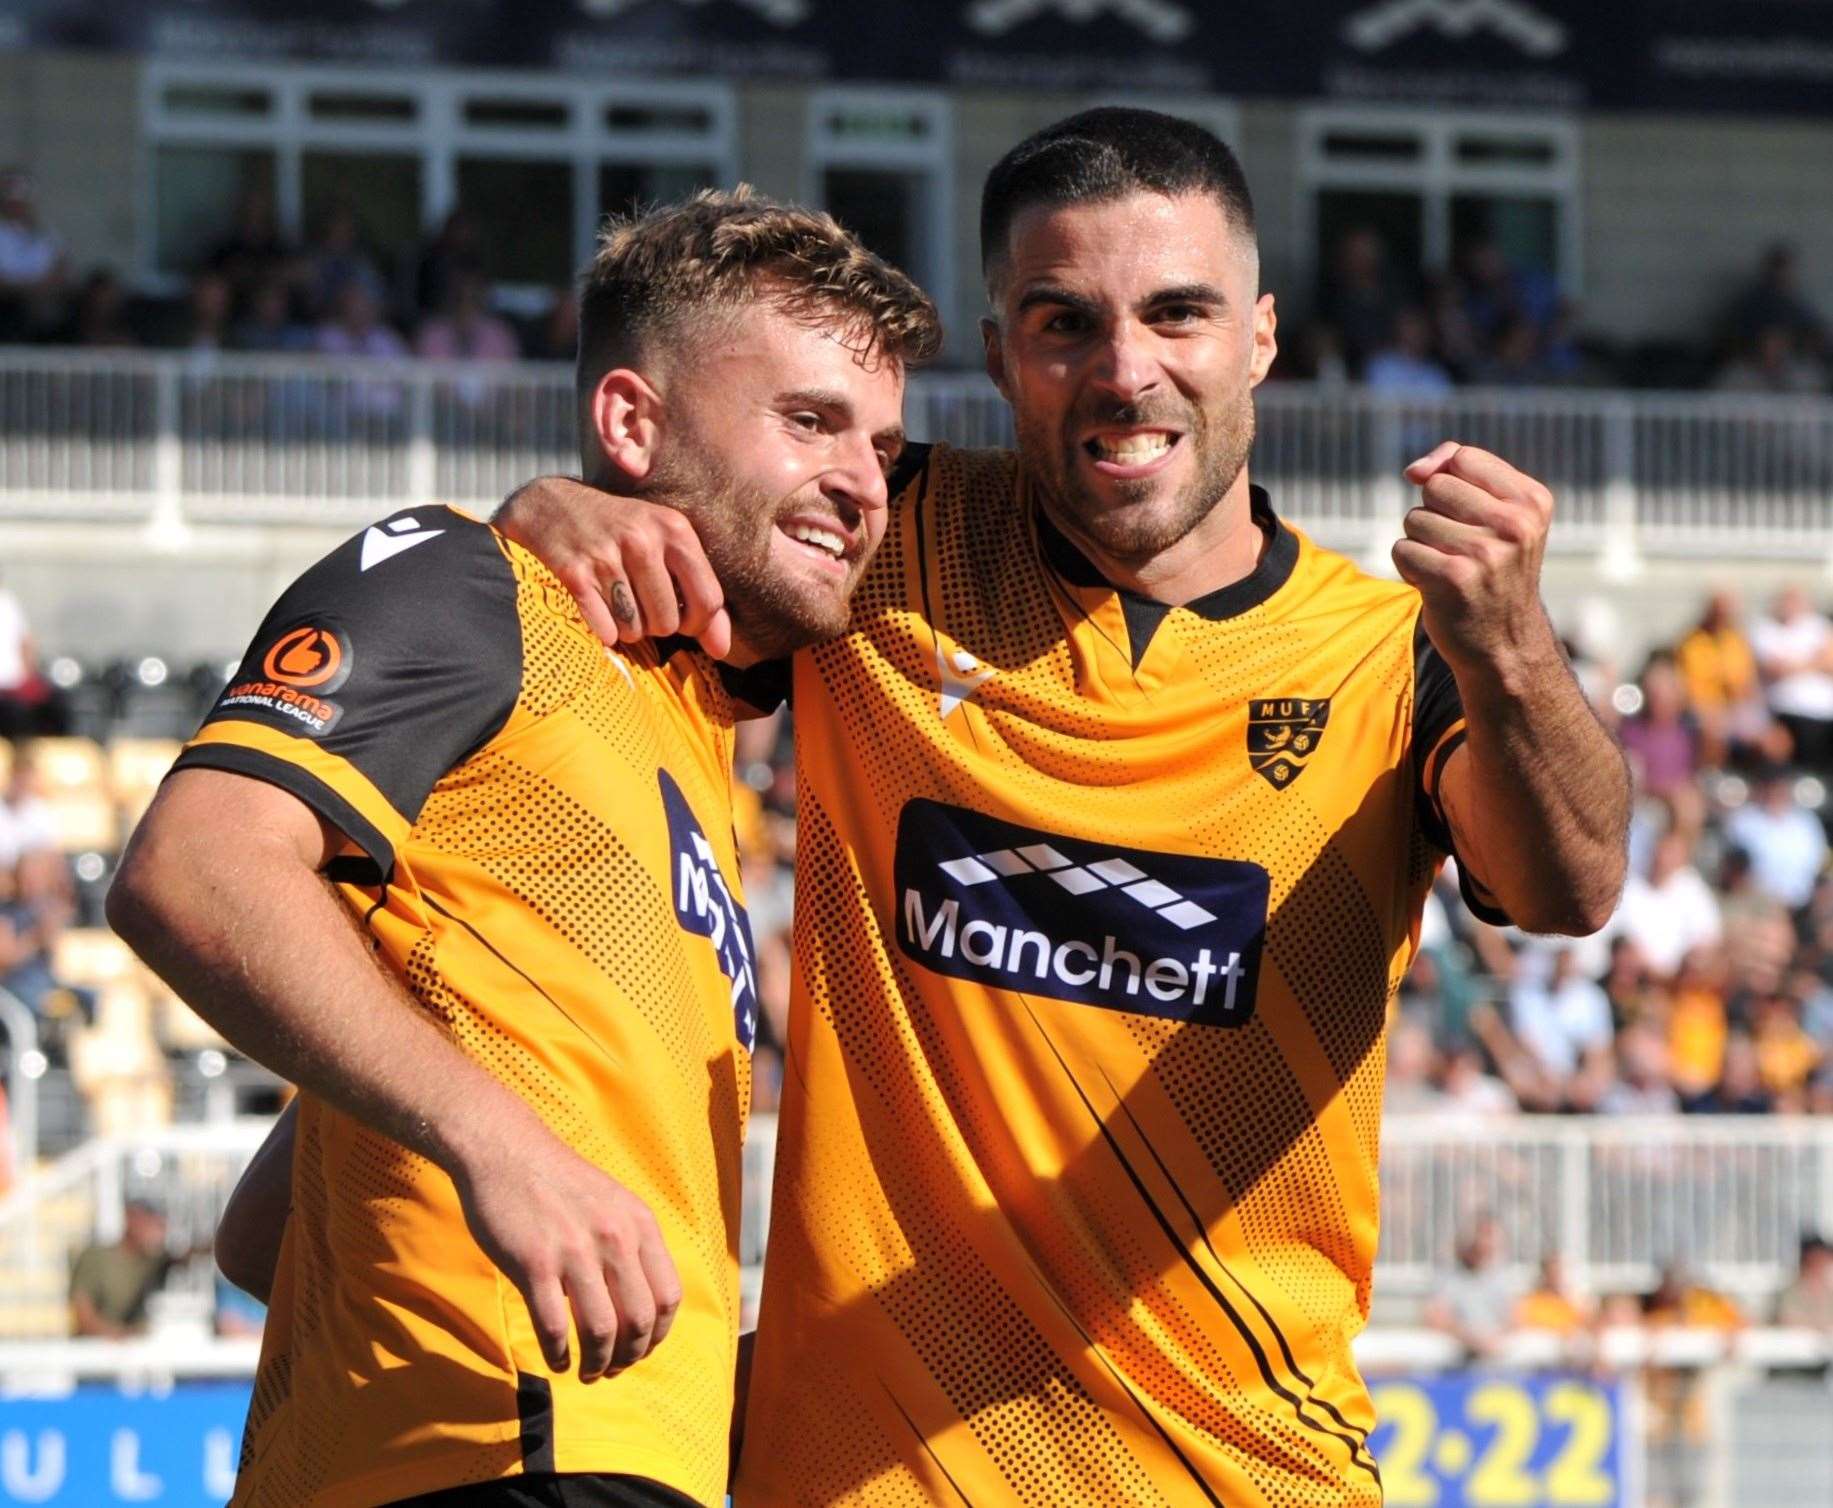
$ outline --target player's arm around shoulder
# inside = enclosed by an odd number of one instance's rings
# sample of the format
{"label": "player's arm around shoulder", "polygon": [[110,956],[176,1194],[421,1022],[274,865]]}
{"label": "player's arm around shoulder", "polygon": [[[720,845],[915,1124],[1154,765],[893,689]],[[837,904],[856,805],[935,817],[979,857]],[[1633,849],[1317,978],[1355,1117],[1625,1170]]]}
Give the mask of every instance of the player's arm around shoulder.
{"label": "player's arm around shoulder", "polygon": [[1615,908],[1624,881],[1631,792],[1627,765],[1617,744],[1593,712],[1564,657],[1540,598],[1540,574],[1555,503],[1547,488],[1489,452],[1448,441],[1407,469],[1408,480],[1421,489],[1420,503],[1409,512],[1392,557],[1401,576],[1421,593],[1423,627],[1456,680],[1467,736],[1444,761],[1437,780],[1437,796],[1461,862],[1515,923],[1530,931],[1583,935],[1601,928]]}

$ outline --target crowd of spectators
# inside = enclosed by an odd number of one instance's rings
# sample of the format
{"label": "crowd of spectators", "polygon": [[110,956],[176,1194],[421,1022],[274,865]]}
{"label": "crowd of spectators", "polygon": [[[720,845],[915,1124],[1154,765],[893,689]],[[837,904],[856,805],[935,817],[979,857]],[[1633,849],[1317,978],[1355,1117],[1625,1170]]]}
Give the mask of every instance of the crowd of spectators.
{"label": "crowd of spectators", "polygon": [[1457,387],[1636,386],[1710,387],[1727,393],[1824,394],[1833,384],[1828,324],[1801,290],[1797,254],[1785,243],[1769,247],[1748,284],[1734,294],[1704,338],[1658,342],[1631,352],[1584,335],[1580,311],[1548,275],[1513,264],[1496,240],[1476,237],[1460,247],[1449,269],[1437,270],[1398,265],[1380,231],[1360,225],[1345,232],[1329,251],[1314,317],[1300,332],[1276,374],[1331,383],[1355,382],[1400,397],[1425,400],[1440,397]]}
{"label": "crowd of spectators", "polygon": [[420,246],[380,249],[365,238],[355,204],[333,202],[301,245],[281,231],[270,194],[257,190],[243,194],[232,221],[187,274],[186,292],[173,299],[135,295],[108,267],[77,276],[62,239],[40,219],[34,185],[27,173],[0,170],[0,343],[43,343],[95,348],[152,348],[197,352],[318,353],[338,356],[573,360],[578,314],[571,289],[556,290],[547,309],[522,323],[495,312],[475,219],[460,207]]}
{"label": "crowd of spectators", "polygon": [[1619,907],[1600,934],[1579,940],[1537,937],[1485,925],[1464,908],[1448,875],[1429,900],[1419,959],[1403,988],[1390,1050],[1389,1112],[1486,1117],[1524,1112],[1606,1114],[1833,1112],[1833,881],[1824,811],[1833,777],[1833,624],[1800,588],[1788,587],[1752,622],[1729,593],[1715,594],[1687,634],[1650,654],[1633,680],[1621,680],[1615,668],[1575,652],[1575,668],[1597,707],[1622,740],[1639,791],[1630,839],[1631,873]]}

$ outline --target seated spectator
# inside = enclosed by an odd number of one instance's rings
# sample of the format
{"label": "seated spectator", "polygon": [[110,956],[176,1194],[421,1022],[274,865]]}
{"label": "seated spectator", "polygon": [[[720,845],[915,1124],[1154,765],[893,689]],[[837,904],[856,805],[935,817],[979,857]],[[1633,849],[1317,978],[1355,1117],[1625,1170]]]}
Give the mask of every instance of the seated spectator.
{"label": "seated spectator", "polygon": [[1652,1327],[1670,1326],[1682,1328],[1714,1330],[1729,1335],[1744,1328],[1748,1322],[1740,1307],[1730,1296],[1691,1277],[1679,1263],[1671,1263],[1662,1270],[1657,1287],[1646,1296],[1643,1306],[1644,1323]]}
{"label": "seated spectator", "polygon": [[60,853],[40,850],[23,857],[9,869],[0,870],[0,986],[32,1011],[47,1030],[47,1048],[61,1055],[76,1020],[93,1018],[95,1002],[90,991],[66,986],[58,977],[53,962],[56,943],[75,917],[67,867]]}
{"label": "seated spectator", "polygon": [[18,169],[0,170],[0,344],[40,337],[58,324],[68,276],[68,261],[62,239],[41,224],[37,211],[35,187],[30,175]]}
{"label": "seated spectator", "polygon": [[249,296],[245,315],[232,327],[229,342],[234,350],[255,353],[286,353],[310,350],[314,344],[313,331],[291,319],[291,296],[287,285],[277,276],[258,283]]}
{"label": "seated spectator", "polygon": [[539,325],[537,337],[527,355],[535,360],[573,362],[577,357],[579,312],[576,292],[569,286],[556,291],[553,301]]}
{"label": "seated spectator", "polygon": [[0,585],[0,738],[15,741],[37,735],[53,735],[67,731],[68,710],[59,691],[40,673],[35,644],[24,609],[17,596]]}
{"label": "seated spectator", "polygon": [[1818,816],[1795,802],[1792,780],[1786,771],[1772,768],[1760,777],[1750,800],[1729,815],[1725,823],[1725,836],[1748,855],[1755,887],[1792,911],[1809,902],[1827,854],[1826,832]]}
{"label": "seated spectator", "polygon": [[1594,1306],[1587,1300],[1575,1294],[1570,1286],[1562,1254],[1551,1250],[1544,1255],[1539,1266],[1535,1286],[1518,1301],[1512,1320],[1516,1328],[1550,1332],[1569,1337],[1587,1331],[1592,1321]]}
{"label": "seated spectator", "polygon": [[1640,711],[1620,723],[1619,737],[1632,762],[1641,790],[1668,801],[1691,793],[1698,770],[1698,730],[1686,710],[1684,686],[1672,656],[1662,651],[1651,655],[1639,680],[1644,702]]}
{"label": "seated spectator", "polygon": [[1833,623],[1814,606],[1800,586],[1787,586],[1778,594],[1771,614],[1753,624],[1751,639],[1771,713],[1789,730],[1797,763],[1816,770],[1826,770],[1833,759]]}
{"label": "seated spectator", "polygon": [[1388,1064],[1383,1110],[1385,1115],[1409,1115],[1431,1113],[1443,1107],[1444,1097],[1432,1082],[1437,1056],[1429,1028],[1421,1021],[1402,1014],[1394,1023],[1389,1033]]}
{"label": "seated spectator", "polygon": [[230,233],[211,250],[205,265],[228,280],[235,305],[245,309],[256,288],[268,283],[277,283],[288,291],[300,285],[306,272],[296,249],[285,239],[280,231],[272,193],[263,187],[249,187],[239,196]]}
{"label": "seated spectator", "polygon": [[1457,1267],[1447,1275],[1440,1290],[1427,1304],[1423,1316],[1428,1326],[1456,1338],[1469,1360],[1480,1360],[1494,1355],[1506,1338],[1517,1303],[1517,1286],[1501,1263],[1502,1232],[1494,1218],[1484,1214],[1476,1219],[1456,1251]]}
{"label": "seated spectator", "polygon": [[1722,935],[1719,907],[1711,889],[1691,863],[1685,836],[1671,831],[1656,841],[1649,876],[1630,874],[1613,924],[1615,929],[1633,942],[1654,975],[1672,980],[1689,952],[1718,943]]}
{"label": "seated spectator", "polygon": [[462,205],[451,209],[437,233],[421,252],[415,271],[414,292],[415,308],[423,314],[450,309],[453,305],[459,284],[467,280],[486,280],[487,272],[482,253],[481,233],[475,217]]}
{"label": "seated spectator", "polygon": [[508,322],[490,312],[488,284],[474,273],[455,273],[450,280],[450,296],[443,312],[422,324],[415,341],[415,353],[422,358],[509,361],[518,359],[521,354],[517,337]]}
{"label": "seated spectator", "polygon": [[1450,373],[1433,357],[1431,327],[1425,312],[1416,306],[1407,306],[1394,316],[1392,339],[1369,355],[1364,370],[1364,382],[1371,391],[1399,396],[1428,398],[1442,396],[1454,390]]}
{"label": "seated spectator", "polygon": [[1559,948],[1554,951],[1551,977],[1543,981],[1524,978],[1513,986],[1509,994],[1510,1026],[1515,1036],[1554,1085],[1563,1085],[1574,1077],[1587,1057],[1607,1050],[1612,1039],[1612,1019],[1608,998],[1598,984],[1578,973],[1576,956],[1571,948]]}
{"label": "seated spectator", "polygon": [[1474,384],[1496,387],[1529,387],[1546,385],[1551,379],[1542,357],[1542,339],[1539,329],[1525,317],[1518,317],[1508,321],[1500,328],[1487,354],[1479,357],[1469,376]]}
{"label": "seated spectator", "polygon": [[233,292],[227,276],[207,269],[193,275],[183,316],[166,343],[174,347],[195,352],[215,352],[227,348],[230,336]]}
{"label": "seated spectator", "polygon": [[1599,1113],[1610,1115],[1669,1115],[1680,1110],[1680,1101],[1671,1081],[1667,1046],[1661,1035],[1650,1025],[1637,1023],[1624,1027],[1615,1042],[1616,1078],[1595,1102]]}
{"label": "seated spectator", "polygon": [[317,311],[336,320],[343,306],[346,289],[359,289],[378,310],[386,301],[387,285],[375,258],[362,243],[361,229],[353,204],[339,200],[325,212],[317,238],[305,252],[310,303]]}
{"label": "seated spectator", "polygon": [[1777,992],[1758,999],[1752,1013],[1751,1027],[1759,1074],[1776,1110],[1799,1110],[1805,1108],[1807,1086],[1821,1062],[1822,1050],[1801,1024],[1799,1003],[1787,993]]}
{"label": "seated spectator", "polygon": [[1763,1085],[1755,1044],[1747,1033],[1740,1030],[1731,1032],[1726,1040],[1719,1082],[1707,1093],[1688,1102],[1685,1107],[1689,1112],[1714,1115],[1758,1115],[1770,1113],[1774,1108],[1773,1101]]}
{"label": "seated spectator", "polygon": [[1773,325],[1759,329],[1740,352],[1720,370],[1712,385],[1717,391],[1729,393],[1796,395],[1824,392],[1828,384],[1828,371],[1821,361],[1803,350],[1797,336],[1784,325]]}
{"label": "seated spectator", "polygon": [[1803,1236],[1800,1244],[1797,1275],[1778,1298],[1775,1319],[1779,1326],[1812,1330],[1833,1336],[1833,1245],[1817,1234]]}
{"label": "seated spectator", "polygon": [[119,1339],[146,1331],[149,1299],[163,1286],[175,1262],[166,1245],[167,1229],[165,1217],[155,1206],[141,1199],[127,1202],[122,1237],[112,1245],[91,1244],[75,1258],[70,1288],[72,1330],[76,1335]]}
{"label": "seated spectator", "polygon": [[1323,320],[1337,331],[1352,372],[1360,373],[1367,358],[1390,343],[1400,302],[1390,277],[1385,243],[1378,231],[1364,225],[1347,231],[1338,243],[1328,272],[1319,311]]}
{"label": "seated spectator", "polygon": [[126,319],[127,293],[119,278],[109,269],[97,268],[84,279],[62,334],[63,343],[86,348],[131,348],[139,345],[139,338]]}
{"label": "seated spectator", "polygon": [[1741,612],[1735,595],[1722,589],[1712,595],[1699,622],[1678,644],[1674,654],[1686,701],[1700,731],[1702,761],[1711,768],[1725,768],[1735,753],[1747,758],[1764,752],[1776,758],[1771,741],[1773,725],[1763,694],[1754,653],[1741,626]]}
{"label": "seated spectator", "polygon": [[1672,1078],[1684,1108],[1697,1108],[1697,1102],[1711,1093],[1723,1074],[1729,1024],[1725,996],[1725,956],[1717,947],[1701,947],[1690,952],[1683,961],[1672,990],[1667,1023],[1667,1037]]}
{"label": "seated spectator", "polygon": [[378,302],[358,280],[342,285],[336,300],[332,318],[319,326],[314,346],[321,354],[386,359],[409,355],[406,343],[395,329],[383,320]]}
{"label": "seated spectator", "polygon": [[26,858],[39,854],[57,854],[59,846],[58,832],[53,812],[41,795],[41,781],[30,743],[15,746],[11,771],[4,786],[0,786],[0,868],[10,868]]}
{"label": "seated spectator", "polygon": [[1794,247],[1778,241],[1766,249],[1756,281],[1740,294],[1728,310],[1727,327],[1735,339],[1753,331],[1779,328],[1788,332],[1803,350],[1811,354],[1824,354],[1827,349],[1827,326],[1819,311],[1800,293],[1798,259]]}

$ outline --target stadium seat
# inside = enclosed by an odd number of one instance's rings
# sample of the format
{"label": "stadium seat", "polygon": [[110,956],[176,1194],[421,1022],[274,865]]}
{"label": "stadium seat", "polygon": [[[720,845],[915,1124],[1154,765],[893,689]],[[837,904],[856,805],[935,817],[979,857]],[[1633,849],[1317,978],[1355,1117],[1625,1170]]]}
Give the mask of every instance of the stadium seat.
{"label": "stadium seat", "polygon": [[178,740],[159,738],[123,738],[113,742],[108,749],[109,770],[113,797],[119,809],[123,835],[130,830],[144,812],[160,783],[175,761],[182,746]]}
{"label": "stadium seat", "polygon": [[127,982],[143,990],[139,964],[125,942],[105,928],[75,928],[65,932],[58,938],[53,951],[52,972],[64,985],[101,991]]}
{"label": "stadium seat", "polygon": [[92,739],[76,737],[58,737],[33,740],[30,751],[42,785],[42,794],[47,800],[107,791],[108,767],[103,748]]}

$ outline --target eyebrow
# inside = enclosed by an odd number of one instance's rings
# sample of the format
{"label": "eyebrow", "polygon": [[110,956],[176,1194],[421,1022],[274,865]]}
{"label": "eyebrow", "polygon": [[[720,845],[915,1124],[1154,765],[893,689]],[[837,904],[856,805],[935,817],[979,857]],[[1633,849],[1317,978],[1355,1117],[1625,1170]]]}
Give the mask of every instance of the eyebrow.
{"label": "eyebrow", "polygon": [[[1039,306],[1065,307],[1090,317],[1098,316],[1102,307],[1098,302],[1084,295],[1052,283],[1040,283],[1026,289],[1018,300],[1017,309],[1020,314]],[[1229,301],[1224,291],[1213,283],[1197,282],[1153,290],[1141,301],[1139,307],[1150,308],[1172,303],[1193,303],[1227,308]]]}
{"label": "eyebrow", "polygon": [[1099,313],[1099,305],[1094,301],[1059,285],[1042,283],[1028,287],[1018,300],[1017,309],[1020,314],[1041,305],[1053,305],[1067,307],[1083,314],[1094,315]]}
{"label": "eyebrow", "polygon": [[1226,307],[1229,301],[1223,290],[1212,284],[1199,282],[1156,290],[1143,302],[1147,307],[1168,303],[1189,303],[1214,305]]}
{"label": "eyebrow", "polygon": [[[783,409],[810,408],[825,410],[844,425],[850,425],[854,420],[855,412],[851,400],[840,392],[823,389],[799,389],[779,394],[776,400],[778,406]],[[900,423],[880,430],[871,437],[875,445],[897,450],[902,448],[906,439],[906,430]]]}

